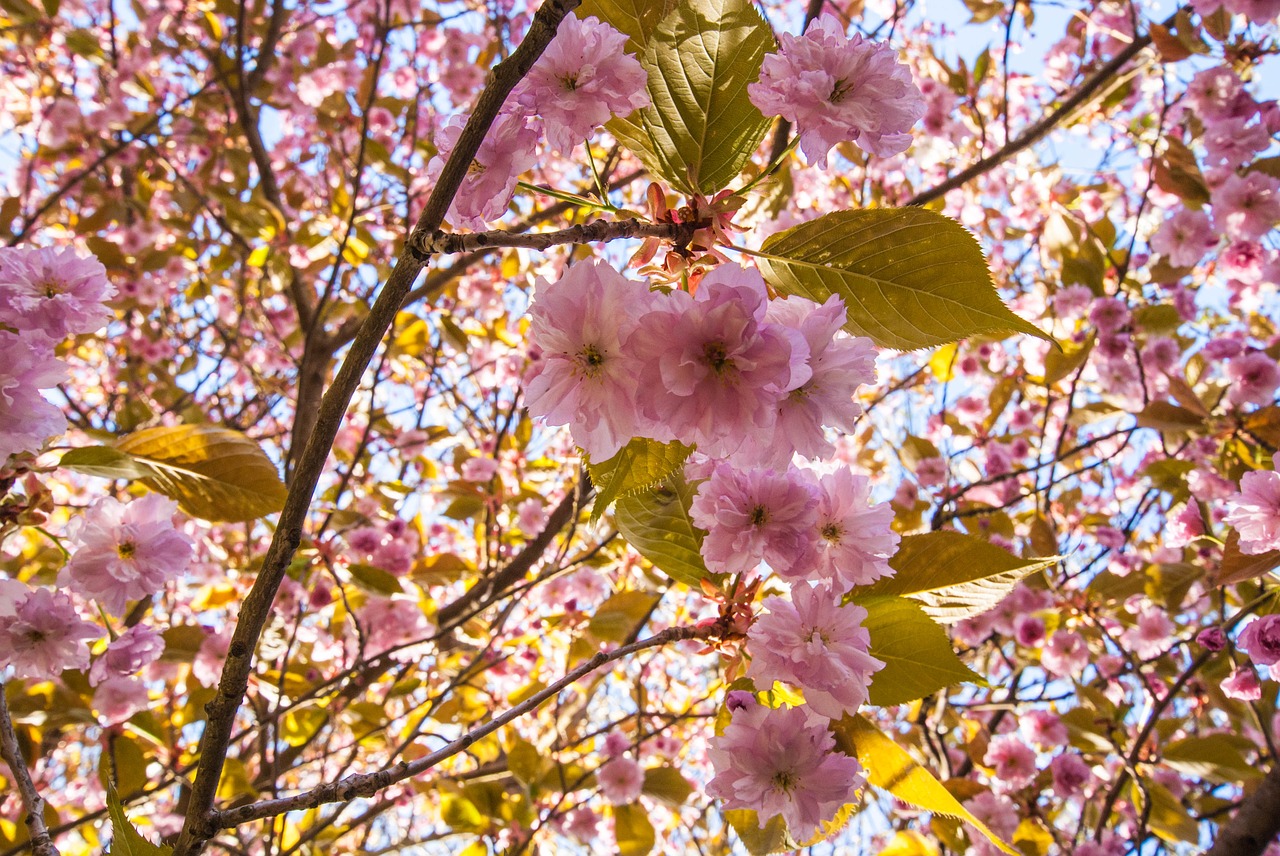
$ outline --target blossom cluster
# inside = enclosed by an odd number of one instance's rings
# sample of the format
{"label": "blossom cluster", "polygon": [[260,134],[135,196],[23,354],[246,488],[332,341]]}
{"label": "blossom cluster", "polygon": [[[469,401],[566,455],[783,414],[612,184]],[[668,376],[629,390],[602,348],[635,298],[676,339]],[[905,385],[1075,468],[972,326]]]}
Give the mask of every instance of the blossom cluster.
{"label": "blossom cluster", "polygon": [[[107,496],[96,501],[69,524],[66,541],[72,555],[57,577],[58,589],[29,585],[17,579],[0,578],[0,671],[8,669],[15,678],[55,679],[68,669],[88,670],[90,685],[96,687],[94,705],[107,720],[117,721],[148,705],[147,690],[136,674],[159,657],[165,645],[158,631],[139,622],[118,635],[93,659],[86,643],[104,636],[104,627],[81,617],[75,598],[94,600],[101,611],[124,617],[129,602],[153,596],[185,569],[193,554],[193,542],[174,527],[175,501],[152,494],[125,504]],[[115,293],[100,262],[69,249],[19,247],[0,251],[0,466],[15,453],[33,453],[66,428],[62,412],[39,393],[61,381],[64,369],[54,350],[65,337],[95,332],[113,316],[103,302]]]}
{"label": "blossom cluster", "polygon": [[[514,193],[518,176],[536,163],[538,141],[544,133],[549,147],[565,154],[614,115],[625,115],[651,103],[646,87],[647,73],[635,58],[624,51],[627,36],[593,16],[581,19],[571,15],[563,20],[554,39],[512,94],[512,104],[504,108],[483,141],[447,214],[453,225],[479,230],[504,213]],[[437,137],[438,154],[428,166],[428,176],[434,180],[458,142],[466,119],[456,115],[443,126]]]}
{"label": "blossom cluster", "polygon": [[530,364],[524,380],[529,411],[553,425],[567,425],[576,443],[597,463],[615,456],[633,437],[694,447],[685,472],[698,486],[689,511],[692,522],[706,533],[700,550],[711,573],[751,575],[765,567],[791,586],[790,598],[770,597],[748,635],[749,677],[762,692],[782,681],[804,693],[804,706],[777,710],[734,694],[731,724],[711,745],[716,775],[707,789],[729,808],[755,809],[764,818],[781,815],[800,839],[811,837],[863,783],[856,760],[834,753],[828,723],[856,710],[865,701],[872,674],[884,664],[870,655],[865,610],[843,598],[850,589],[892,573],[887,563],[897,546],[890,507],[871,501],[868,479],[841,466],[821,474],[807,463],[834,456],[827,429],[849,430],[860,409],[854,394],[875,378],[875,350],[870,340],[842,334],[847,309],[837,295],[820,304],[797,297],[771,300],[758,271],[726,263],[693,278],[690,290],[652,290],[597,260],[573,265],[557,282],[539,281],[530,311]]}

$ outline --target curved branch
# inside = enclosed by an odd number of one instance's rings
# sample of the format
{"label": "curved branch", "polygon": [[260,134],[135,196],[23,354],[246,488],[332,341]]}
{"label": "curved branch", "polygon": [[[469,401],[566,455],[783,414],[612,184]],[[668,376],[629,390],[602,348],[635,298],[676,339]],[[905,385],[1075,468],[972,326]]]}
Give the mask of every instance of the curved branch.
{"label": "curved branch", "polygon": [[1230,821],[1219,827],[1218,836],[1205,856],[1260,856],[1280,834],[1280,764],[1276,764],[1267,774],[1254,792],[1244,800]]}
{"label": "curved branch", "polygon": [[4,682],[0,682],[0,755],[12,772],[26,814],[25,823],[28,829],[32,852],[37,856],[59,856],[59,852],[52,840],[44,819],[45,802],[35,787],[20,751],[7,704]]}

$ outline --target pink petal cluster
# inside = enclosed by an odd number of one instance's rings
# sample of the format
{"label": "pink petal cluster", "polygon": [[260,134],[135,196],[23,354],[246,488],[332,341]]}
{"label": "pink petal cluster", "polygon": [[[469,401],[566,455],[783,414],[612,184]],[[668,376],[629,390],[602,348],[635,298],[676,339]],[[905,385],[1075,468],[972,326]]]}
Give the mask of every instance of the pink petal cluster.
{"label": "pink petal cluster", "polygon": [[1249,404],[1266,405],[1273,402],[1280,384],[1280,367],[1276,360],[1263,351],[1254,351],[1229,360],[1225,372],[1230,384],[1228,396],[1232,403],[1238,405]]}
{"label": "pink petal cluster", "polygon": [[851,141],[872,154],[885,157],[904,151],[910,144],[909,128],[925,114],[926,104],[907,67],[899,62],[889,45],[866,41],[860,36],[847,37],[841,23],[828,13],[812,23],[801,38],[783,33],[780,52],[765,57],[759,81],[747,87],[751,100],[765,115],[779,115],[796,124],[802,149],[809,160],[825,168],[829,150],[842,141]]}
{"label": "pink petal cluster", "polygon": [[42,332],[55,342],[70,335],[94,332],[114,316],[103,304],[116,293],[108,281],[104,266],[94,257],[82,257],[70,248],[48,248],[20,247],[0,251],[0,323],[22,330]]}
{"label": "pink petal cluster", "polygon": [[748,675],[762,689],[769,689],[775,680],[790,684],[804,692],[806,705],[819,715],[835,720],[854,712],[866,701],[871,675],[885,664],[869,654],[870,634],[861,624],[868,614],[864,608],[853,604],[842,605],[829,589],[801,584],[793,587],[790,601],[777,597],[765,599],[763,606],[769,611],[757,619],[752,627],[748,647],[751,657]]}
{"label": "pink petal cluster", "polygon": [[542,118],[549,146],[565,154],[614,115],[624,116],[651,103],[647,88],[647,73],[634,56],[624,52],[627,36],[592,15],[583,20],[571,15],[562,20],[555,37],[515,92],[516,103]]}
{"label": "pink petal cluster", "polygon": [[817,560],[807,578],[830,580],[837,590],[843,591],[894,574],[887,561],[896,551],[901,536],[892,530],[893,513],[889,503],[872,503],[870,495],[870,479],[843,468],[821,477],[821,492],[817,516]]}
{"label": "pink petal cluster", "polygon": [[684,291],[657,292],[624,277],[601,262],[575,264],[557,283],[539,283],[530,312],[530,367],[525,376],[530,412],[554,425],[568,425],[575,441],[597,462],[608,459],[633,437],[684,443],[711,457],[733,457],[742,464],[784,468],[796,452],[814,456],[831,452],[823,432],[826,427],[849,427],[859,408],[853,397],[858,386],[874,380],[874,351],[869,340],[848,338],[838,333],[846,318],[843,304],[834,296],[822,306],[796,298],[771,303],[759,272],[726,263],[701,277],[694,295]]}
{"label": "pink petal cluster", "polygon": [[126,504],[107,496],[98,500],[70,523],[68,535],[76,550],[59,575],[59,582],[86,598],[98,600],[106,609],[116,614],[122,614],[128,601],[152,596],[185,571],[193,555],[194,545],[189,538],[174,527],[173,517],[177,510],[177,503],[158,494],[149,494]]}
{"label": "pink petal cluster", "polygon": [[1249,654],[1250,658],[1256,665],[1270,667],[1274,679],[1280,671],[1276,667],[1280,662],[1280,615],[1270,614],[1261,617],[1249,623],[1240,634],[1237,641],[1240,648]]}
{"label": "pink petal cluster", "polygon": [[40,390],[51,388],[63,381],[66,375],[65,365],[54,357],[52,341],[40,334],[18,333],[0,329],[0,464],[12,454],[39,451],[45,440],[64,431],[67,423],[60,410],[41,396]]}
{"label": "pink petal cluster", "polygon": [[112,678],[126,678],[134,676],[143,668],[158,659],[166,646],[163,637],[150,626],[138,624],[121,633],[93,663],[89,675],[90,684],[96,686]]}
{"label": "pink petal cluster", "polygon": [[605,796],[610,802],[620,805],[635,802],[640,796],[644,781],[644,771],[635,760],[622,755],[609,759],[597,772],[597,779]]}
{"label": "pink petal cluster", "polygon": [[781,815],[793,837],[802,842],[812,837],[865,785],[865,778],[858,760],[835,751],[835,743],[825,722],[802,707],[772,709],[759,704],[749,693],[730,693],[731,721],[722,734],[712,739],[708,753],[716,772],[705,791],[722,802],[725,808],[756,810],[762,824]]}
{"label": "pink petal cluster", "polygon": [[[504,111],[497,118],[484,138],[448,211],[448,218],[454,226],[483,230],[487,221],[499,219],[505,212],[513,196],[518,177],[536,163],[536,148],[539,135],[531,120],[522,114]],[[466,123],[465,117],[454,116],[438,132],[436,143],[439,154],[428,164],[427,175],[433,182],[438,178],[449,156],[457,144]]]}
{"label": "pink petal cluster", "polygon": [[708,531],[701,553],[712,572],[735,573],[751,571],[763,560],[782,575],[803,571],[812,565],[817,502],[817,495],[796,471],[780,473],[758,469],[741,471],[724,464],[716,467],[711,477],[700,486],[689,510],[694,524]]}
{"label": "pink petal cluster", "polygon": [[1183,208],[1177,211],[1160,226],[1150,239],[1150,246],[1156,252],[1168,257],[1170,264],[1176,267],[1189,267],[1199,263],[1206,253],[1217,243],[1218,235],[1214,230],[1210,217],[1203,212]]}
{"label": "pink petal cluster", "polygon": [[1237,530],[1240,536],[1239,547],[1242,553],[1254,555],[1280,549],[1280,472],[1256,470],[1244,474],[1240,482],[1240,491],[1227,499],[1227,509],[1226,522]]}
{"label": "pink petal cluster", "polygon": [[12,605],[12,612],[0,612],[0,666],[12,666],[17,677],[44,680],[56,679],[66,669],[85,669],[89,667],[90,652],[83,642],[101,637],[103,631],[93,624],[81,619],[68,595],[43,588],[34,588]]}

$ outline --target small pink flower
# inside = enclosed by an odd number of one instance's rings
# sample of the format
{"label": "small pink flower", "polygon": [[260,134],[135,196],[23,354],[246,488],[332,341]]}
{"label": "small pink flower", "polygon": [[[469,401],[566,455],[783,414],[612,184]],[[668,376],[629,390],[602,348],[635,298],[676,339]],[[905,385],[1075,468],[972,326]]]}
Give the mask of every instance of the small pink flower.
{"label": "small pink flower", "polygon": [[108,645],[107,649],[93,662],[89,677],[90,684],[96,686],[113,677],[133,677],[144,667],[158,659],[166,646],[163,637],[150,626],[139,624],[128,629]]}
{"label": "small pink flower", "polygon": [[1026,738],[1038,747],[1045,749],[1066,745],[1069,739],[1068,730],[1059,717],[1049,710],[1035,709],[1019,717],[1019,729]]}
{"label": "small pink flower", "polygon": [[624,52],[627,36],[593,16],[581,20],[571,15],[563,20],[554,39],[516,90],[514,98],[523,107],[543,118],[549,146],[565,154],[614,115],[624,116],[651,103],[647,88],[647,73],[634,56]]}
{"label": "small pink flower", "polygon": [[1056,631],[1041,650],[1041,662],[1046,670],[1063,677],[1079,675],[1088,663],[1090,656],[1086,642],[1078,633],[1067,631]]}
{"label": "small pink flower", "polygon": [[1055,793],[1063,800],[1080,794],[1085,786],[1091,782],[1093,778],[1092,770],[1079,755],[1072,753],[1061,755],[1054,759],[1050,765]]}
{"label": "small pink flower", "polygon": [[1167,257],[1170,264],[1176,267],[1189,267],[1199,263],[1207,251],[1215,245],[1218,238],[1208,215],[1201,211],[1179,209],[1159,227],[1150,240],[1151,249]]}
{"label": "small pink flower", "polygon": [[644,771],[636,761],[625,756],[615,756],[597,770],[597,779],[606,798],[614,804],[621,805],[635,802],[641,794],[644,782]]}
{"label": "small pink flower", "polygon": [[1280,219],[1280,181],[1262,172],[1251,172],[1242,177],[1233,173],[1211,194],[1215,220],[1231,238],[1250,241],[1256,241],[1271,230]]}
{"label": "small pink flower", "polygon": [[89,667],[90,653],[83,641],[98,638],[103,634],[101,628],[80,618],[70,598],[65,594],[37,587],[29,591],[24,598],[15,602],[12,615],[0,615],[0,666],[13,666],[17,677],[50,680],[58,678],[65,669],[83,670]]}
{"label": "small pink flower", "polygon": [[364,632],[365,650],[366,655],[383,652],[410,643],[415,643],[430,635],[433,628],[424,616],[422,609],[417,602],[399,597],[393,598],[371,597],[357,613],[360,625]]}
{"label": "small pink flower", "polygon": [[1250,659],[1256,664],[1262,666],[1272,666],[1280,662],[1280,615],[1273,614],[1263,616],[1249,623],[1239,635],[1238,640],[1239,647],[1250,655]]}
{"label": "small pink flower", "polygon": [[899,62],[889,45],[866,41],[860,36],[847,37],[841,23],[828,13],[812,23],[801,38],[784,33],[780,40],[780,52],[765,57],[759,81],[747,87],[752,102],[766,115],[779,115],[797,125],[801,147],[809,160],[825,168],[829,150],[842,141],[852,141],[873,155],[888,156],[904,151],[910,144],[909,129],[925,114],[925,102],[907,67]]}
{"label": "small pink flower", "polygon": [[[497,118],[484,138],[449,209],[448,218],[456,226],[483,231],[487,221],[498,219],[504,214],[513,196],[518,177],[536,163],[537,131],[523,114],[503,112]],[[437,142],[439,154],[428,164],[427,177],[433,181],[437,179],[448,157],[456,146],[466,122],[465,118],[454,116],[439,132]]]}
{"label": "small pink flower", "polygon": [[52,339],[60,340],[69,335],[94,332],[114,316],[103,304],[114,295],[115,290],[108,281],[104,266],[94,257],[83,258],[70,248],[46,248],[20,247],[0,250],[0,323],[22,330],[43,332]]}
{"label": "small pink flower", "polygon": [[740,701],[722,735],[712,738],[708,754],[716,773],[705,789],[707,794],[720,800],[726,809],[749,809],[758,812],[761,825],[780,815],[792,836],[800,842],[810,838],[846,804],[855,801],[857,792],[866,782],[858,760],[834,751],[836,745],[825,722],[801,707],[772,709],[759,704],[748,696]]}
{"label": "small pink flower", "polygon": [[16,333],[0,329],[0,466],[12,453],[38,452],[48,438],[63,433],[67,424],[60,410],[41,396],[39,390],[53,387],[64,380],[66,373],[65,366],[54,357],[51,340],[38,333]]}
{"label": "small pink flower", "polygon": [[497,474],[499,467],[498,461],[490,457],[476,456],[467,459],[462,465],[460,473],[463,480],[475,482],[488,482]]}
{"label": "small pink flower", "polygon": [[869,479],[846,468],[841,468],[820,478],[821,493],[817,510],[816,534],[817,556],[810,572],[799,574],[804,579],[828,581],[839,591],[870,583],[879,578],[893,575],[887,560],[896,552],[900,537],[892,528],[893,512],[887,503],[871,503]]}
{"label": "small pink flower", "polygon": [[526,537],[532,538],[538,535],[546,525],[548,515],[543,501],[537,498],[529,498],[521,502],[516,506],[517,518],[517,524]]}
{"label": "small pink flower", "polygon": [[1228,361],[1225,373],[1230,383],[1228,396],[1232,403],[1239,405],[1247,404],[1266,405],[1272,403],[1280,383],[1280,368],[1275,360],[1263,351],[1254,351]]}
{"label": "small pink flower", "polygon": [[128,601],[153,595],[187,569],[194,550],[192,541],[175,528],[172,519],[177,510],[177,503],[158,494],[149,494],[125,505],[109,496],[99,500],[71,523],[69,534],[77,549],[59,576],[60,584],[71,587],[84,597],[98,600],[113,613],[122,614]]}
{"label": "small pink flower", "polygon": [[983,761],[988,766],[994,768],[996,778],[1009,789],[1019,789],[1029,784],[1036,774],[1036,756],[1034,751],[1015,735],[1005,734],[992,737]]}
{"label": "small pink flower", "polygon": [[1221,651],[1226,647],[1228,640],[1226,635],[1222,628],[1214,626],[1203,629],[1196,635],[1196,642],[1206,650],[1215,653]]}
{"label": "small pink flower", "polygon": [[762,605],[769,611],[757,619],[750,631],[748,647],[752,659],[747,674],[762,689],[770,688],[775,680],[788,683],[803,690],[807,705],[820,715],[835,720],[855,712],[865,702],[871,676],[885,664],[868,653],[870,635],[861,623],[867,616],[866,609],[852,604],[841,606],[837,595],[827,588],[798,584],[792,589],[792,602],[771,596]]}
{"label": "small pink flower", "polygon": [[150,702],[149,695],[145,684],[140,680],[127,677],[111,676],[97,686],[92,698],[92,706],[102,724],[109,725],[122,722],[140,711],[148,709]]}
{"label": "small pink flower", "polygon": [[1236,668],[1232,673],[1221,685],[1224,694],[1229,698],[1241,701],[1256,701],[1260,699],[1262,694],[1261,684],[1256,672],[1252,667]]}
{"label": "small pink flower", "polygon": [[779,574],[803,573],[812,562],[818,497],[812,487],[795,468],[783,473],[757,469],[740,472],[726,463],[716,467],[710,479],[701,484],[690,508],[690,515],[695,525],[707,531],[701,551],[709,569],[720,574],[752,571],[763,559]]}
{"label": "small pink flower", "polygon": [[1256,470],[1243,474],[1240,483],[1240,491],[1227,499],[1228,512],[1225,521],[1238,531],[1240,537],[1239,546],[1242,553],[1252,555],[1280,549],[1280,473],[1266,470]]}
{"label": "small pink flower", "polygon": [[1171,635],[1175,626],[1163,610],[1158,608],[1147,608],[1140,613],[1135,624],[1124,632],[1120,638],[1140,659],[1148,659],[1158,656],[1166,651],[1172,643]]}

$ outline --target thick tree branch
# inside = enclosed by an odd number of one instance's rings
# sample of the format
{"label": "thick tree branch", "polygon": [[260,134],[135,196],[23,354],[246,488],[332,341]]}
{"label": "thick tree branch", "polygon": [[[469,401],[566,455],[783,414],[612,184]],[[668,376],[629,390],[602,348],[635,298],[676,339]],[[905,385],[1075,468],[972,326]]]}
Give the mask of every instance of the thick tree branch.
{"label": "thick tree branch", "polygon": [[[198,765],[184,825],[175,847],[174,856],[195,856],[218,830],[213,805],[231,737],[234,720],[248,686],[258,641],[270,615],[275,596],[302,538],[302,529],[321,475],[351,399],[371,359],[425,263],[404,250],[365,319],[320,406],[316,422],[297,467],[272,540],[255,583],[244,600],[214,699],[206,707],[208,718],[200,741]],[[511,90],[524,77],[554,37],[560,22],[581,0],[547,0],[534,16],[525,39],[508,58],[495,67],[412,233],[417,235],[434,233],[440,226],[479,147]]]}
{"label": "thick tree branch", "polygon": [[522,233],[500,230],[466,234],[452,234],[439,231],[431,235],[416,233],[410,239],[409,250],[425,257],[435,254],[456,254],[496,248],[514,247],[543,250],[562,244],[580,244],[641,237],[653,237],[687,243],[699,227],[705,225],[697,222],[683,223],[648,223],[633,218],[617,221],[598,220],[555,231],[538,233]]}
{"label": "thick tree branch", "polygon": [[1280,834],[1280,764],[1276,764],[1266,775],[1253,793],[1245,799],[1229,822],[1219,827],[1218,836],[1205,856],[1260,856]]}
{"label": "thick tree branch", "polygon": [[45,802],[35,787],[20,751],[7,704],[4,682],[0,682],[0,756],[11,769],[26,814],[25,823],[28,829],[32,852],[37,856],[60,856],[52,840],[44,820]]}
{"label": "thick tree branch", "polygon": [[[1133,41],[1100,68],[1054,110],[1014,139],[1007,142],[1001,149],[933,187],[917,194],[904,204],[908,206],[919,206],[941,198],[947,193],[990,171],[1013,156],[1041,140],[1080,107],[1090,101],[1116,74],[1119,70],[1152,43],[1150,32],[1134,36]],[[1169,27],[1173,21],[1172,15],[1164,24]]]}
{"label": "thick tree branch", "polygon": [[260,802],[215,813],[213,820],[219,827],[228,828],[252,821],[327,804],[373,796],[385,788],[423,773],[445,760],[464,751],[477,741],[523,715],[534,710],[583,677],[611,662],[615,662],[643,650],[693,638],[707,638],[715,628],[686,626],[669,628],[651,637],[620,647],[609,653],[600,652],[533,696],[433,753],[410,762],[402,762],[375,773],[353,775],[294,796]]}

